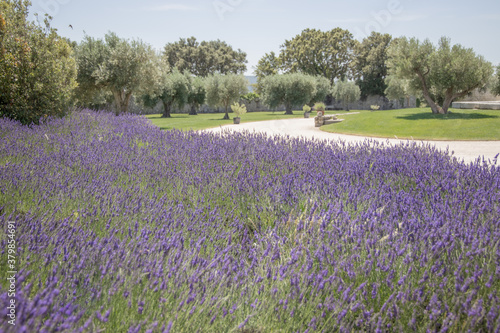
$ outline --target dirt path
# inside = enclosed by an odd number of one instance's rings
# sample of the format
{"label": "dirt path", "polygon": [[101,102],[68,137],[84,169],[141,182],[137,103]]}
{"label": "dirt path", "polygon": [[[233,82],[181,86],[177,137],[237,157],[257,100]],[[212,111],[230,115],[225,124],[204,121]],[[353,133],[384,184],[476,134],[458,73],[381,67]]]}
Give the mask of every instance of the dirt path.
{"label": "dirt path", "polygon": [[[314,126],[314,119],[296,118],[298,119],[290,119],[245,123],[238,125],[227,125],[222,127],[204,130],[210,132],[220,132],[224,130],[235,131],[256,131],[266,133],[271,136],[276,135],[287,135],[312,139],[341,140],[348,142],[361,142],[367,139],[393,144],[397,144],[403,142],[407,142],[407,140],[380,138],[373,138],[324,132]],[[500,153],[500,141],[429,141],[415,140],[415,141],[432,144],[441,150],[445,150],[448,148],[450,152],[454,151],[454,156],[466,162],[473,162],[479,157],[492,160],[496,155]],[[500,160],[497,164],[500,165]]]}

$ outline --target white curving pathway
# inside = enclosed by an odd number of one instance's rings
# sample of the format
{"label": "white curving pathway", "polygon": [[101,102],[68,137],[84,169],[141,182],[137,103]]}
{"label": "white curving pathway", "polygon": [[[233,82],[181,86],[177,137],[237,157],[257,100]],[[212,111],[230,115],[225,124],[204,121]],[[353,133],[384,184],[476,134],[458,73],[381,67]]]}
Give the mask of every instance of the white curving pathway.
{"label": "white curving pathway", "polygon": [[[271,136],[280,135],[309,138],[310,139],[342,140],[348,142],[361,142],[368,139],[392,144],[396,144],[409,141],[407,140],[367,137],[324,132],[314,126],[314,119],[297,118],[293,119],[266,121],[245,123],[237,125],[226,125],[221,127],[203,130],[207,132],[219,133],[223,131],[253,131],[266,133]],[[493,160],[496,155],[500,153],[500,141],[430,141],[414,140],[419,142],[432,144],[441,150],[449,149],[449,152],[454,152],[453,156],[467,163],[475,161],[478,157]],[[500,165],[500,157],[497,165]]]}

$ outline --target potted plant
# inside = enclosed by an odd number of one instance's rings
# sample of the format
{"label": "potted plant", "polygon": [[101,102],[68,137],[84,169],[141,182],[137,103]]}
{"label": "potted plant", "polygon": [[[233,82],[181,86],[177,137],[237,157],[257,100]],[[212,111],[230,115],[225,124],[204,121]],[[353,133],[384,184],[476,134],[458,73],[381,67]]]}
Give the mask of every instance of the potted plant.
{"label": "potted plant", "polygon": [[317,115],[320,116],[324,116],[325,114],[325,108],[326,108],[325,104],[321,102],[317,102],[316,104],[315,102],[314,108],[317,112]]}
{"label": "potted plant", "polygon": [[311,107],[310,106],[306,104],[306,105],[303,106],[304,116],[304,118],[309,118],[310,116]]}
{"label": "potted plant", "polygon": [[236,102],[231,106],[232,111],[234,112],[236,116],[233,119],[233,123],[235,124],[239,124],[240,122],[240,117],[247,112],[246,105],[244,104],[240,104]]}

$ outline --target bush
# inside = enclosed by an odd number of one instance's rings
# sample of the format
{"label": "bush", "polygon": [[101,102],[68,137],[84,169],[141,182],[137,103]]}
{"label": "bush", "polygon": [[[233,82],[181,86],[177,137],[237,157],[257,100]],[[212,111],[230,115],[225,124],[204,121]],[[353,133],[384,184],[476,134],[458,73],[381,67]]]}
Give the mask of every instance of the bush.
{"label": "bush", "polygon": [[235,113],[236,117],[240,117],[247,112],[246,105],[244,104],[240,104],[236,102],[231,106],[232,111]]}
{"label": "bush", "polygon": [[40,119],[50,116],[63,116],[70,107],[73,90],[76,86],[76,64],[72,55],[73,51],[68,42],[57,34],[55,29],[50,28],[48,19],[44,20],[45,26],[40,26],[28,20],[28,1],[3,1],[0,5],[0,43],[2,50],[0,66],[0,117],[6,117],[18,120],[24,124],[38,123]]}
{"label": "bush", "polygon": [[316,103],[315,103],[313,108],[314,108],[315,111],[325,111],[326,107],[326,105],[322,102],[318,102]]}

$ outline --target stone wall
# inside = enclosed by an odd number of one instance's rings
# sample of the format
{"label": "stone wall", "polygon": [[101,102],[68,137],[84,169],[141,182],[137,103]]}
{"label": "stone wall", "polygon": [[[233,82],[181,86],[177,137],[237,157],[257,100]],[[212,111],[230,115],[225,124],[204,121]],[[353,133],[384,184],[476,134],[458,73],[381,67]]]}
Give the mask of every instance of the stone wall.
{"label": "stone wall", "polygon": [[[416,108],[416,98],[413,96],[407,99],[397,100],[389,100],[385,97],[379,96],[369,96],[366,100],[362,101],[362,100],[351,103],[348,104],[350,110],[371,110],[371,105],[376,105],[380,106],[380,110],[386,110],[406,108]],[[334,110],[340,110],[344,109],[344,104],[340,101],[334,101],[334,102],[326,107],[327,109]]]}

